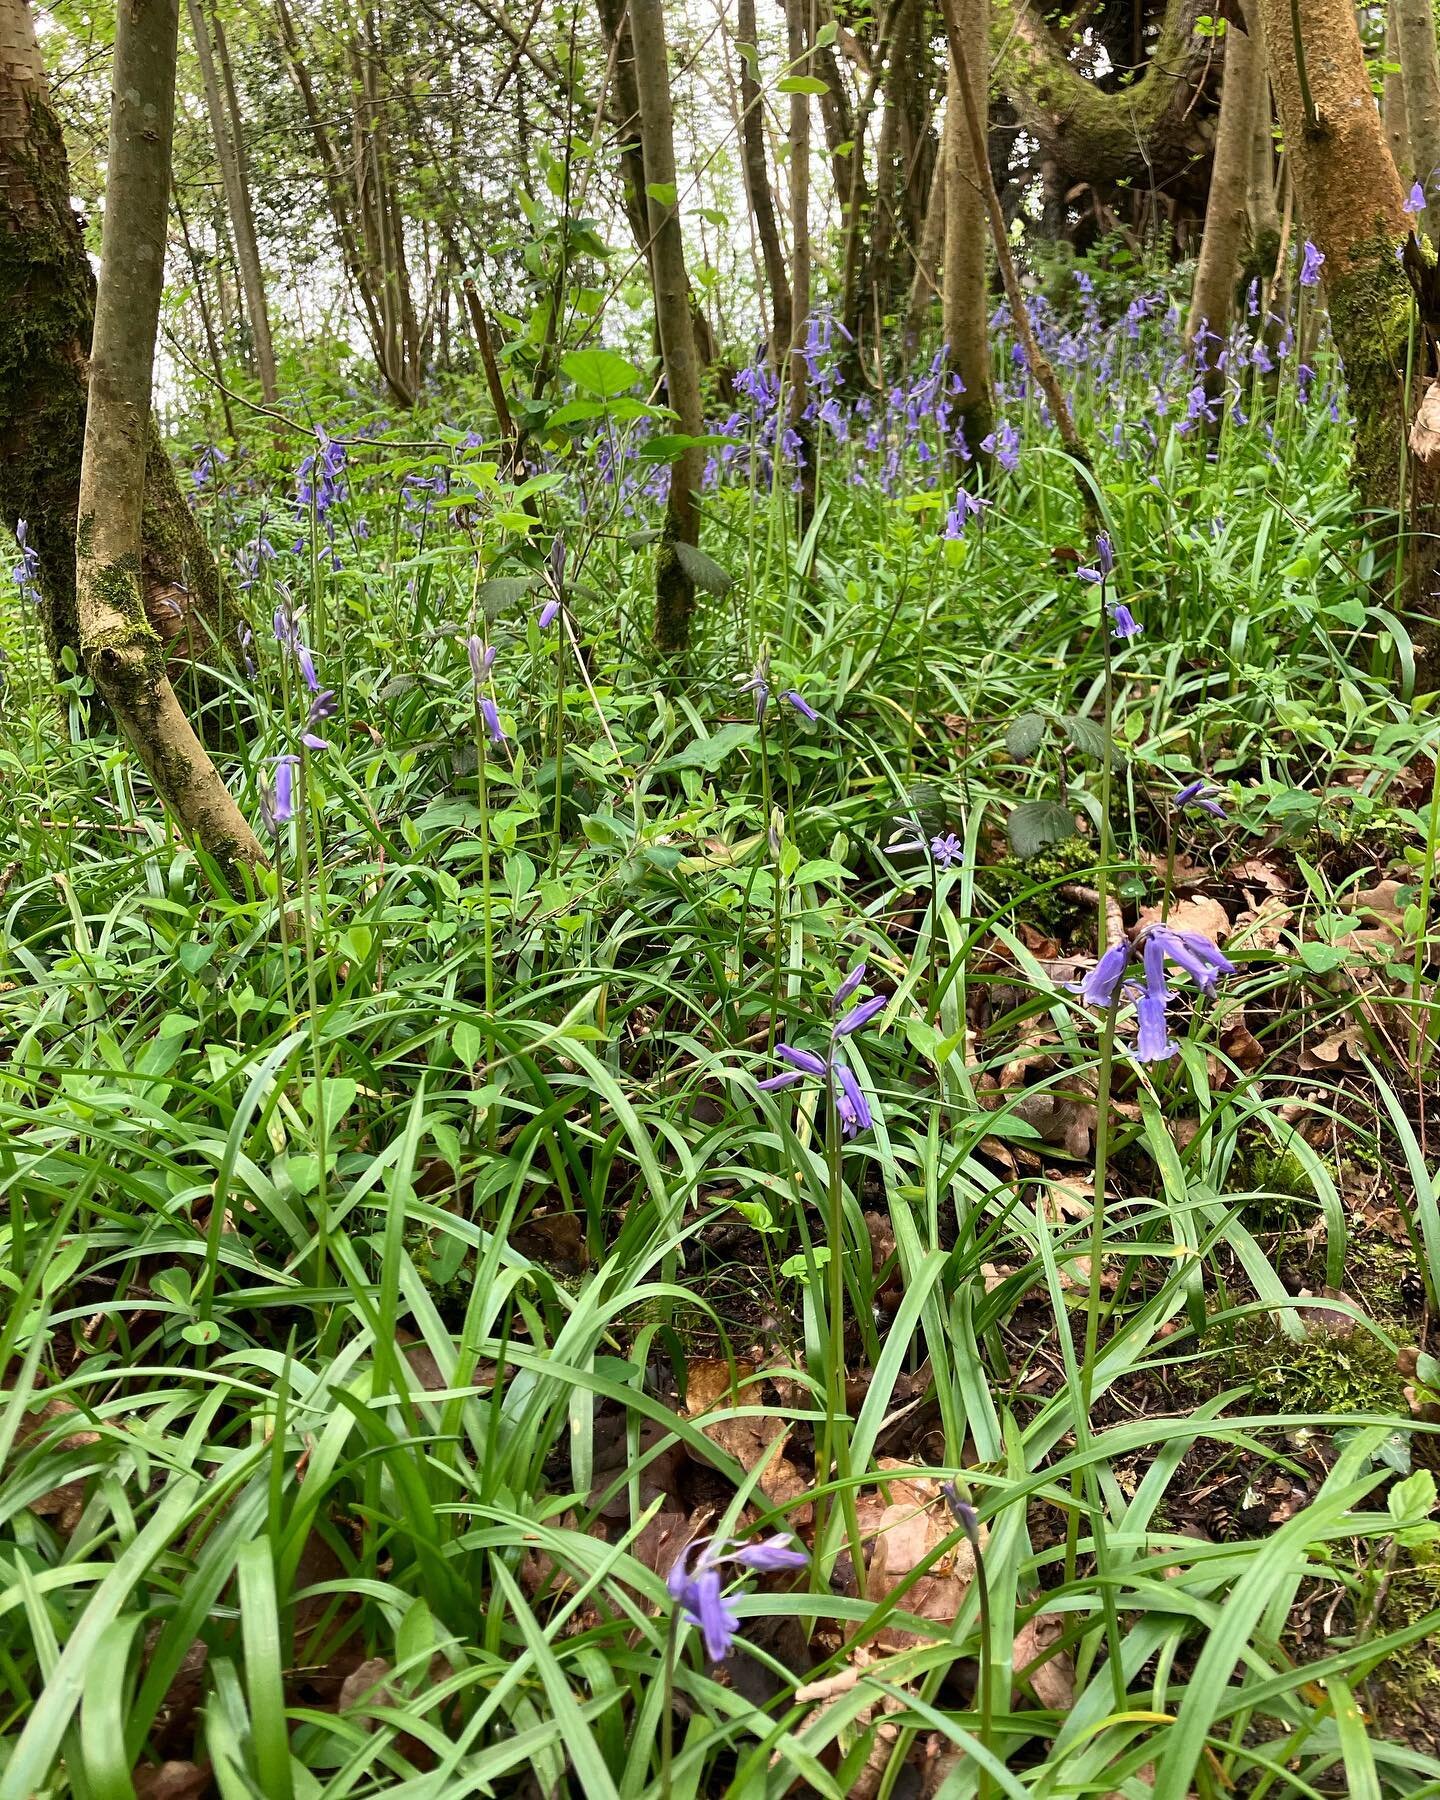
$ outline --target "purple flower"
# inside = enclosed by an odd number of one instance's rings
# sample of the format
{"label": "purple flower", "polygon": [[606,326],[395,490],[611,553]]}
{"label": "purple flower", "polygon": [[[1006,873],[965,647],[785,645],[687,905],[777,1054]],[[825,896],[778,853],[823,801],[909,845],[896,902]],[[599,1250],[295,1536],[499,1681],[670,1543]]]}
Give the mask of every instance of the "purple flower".
{"label": "purple flower", "polygon": [[466,647],[474,681],[477,686],[488,677],[493,666],[496,654],[495,646],[486,647],[478,634],[470,634],[466,640]]}
{"label": "purple flower", "polygon": [[294,816],[294,771],[299,759],[293,752],[275,757],[273,778],[261,773],[257,780],[262,815],[268,828],[273,831],[281,824],[289,822]]}
{"label": "purple flower", "polygon": [[1221,790],[1202,779],[1197,779],[1179,789],[1172,799],[1172,804],[1177,813],[1192,807],[1205,811],[1220,820],[1226,819],[1225,811],[1214,798]]}
{"label": "purple flower", "polygon": [[1114,556],[1112,542],[1107,532],[1103,530],[1098,533],[1096,540],[1097,561],[1102,575],[1107,576],[1114,570]]}
{"label": "purple flower", "polygon": [[1103,573],[1099,567],[1091,566],[1081,566],[1076,571],[1077,579],[1093,585],[1101,583],[1105,578]]}
{"label": "purple flower", "polygon": [[1123,981],[1132,955],[1132,948],[1128,940],[1123,939],[1107,949],[1095,966],[1078,985],[1077,990],[1085,1003],[1105,1009],[1112,1005]]}
{"label": "purple flower", "polygon": [[479,702],[482,719],[491,742],[497,746],[505,741],[506,735],[501,724],[496,704],[489,695],[483,695]]}
{"label": "purple flower", "polygon": [[21,553],[21,561],[12,568],[12,578],[22,599],[34,599],[38,593],[39,554],[29,542],[27,521],[23,518],[16,520],[15,537]]}
{"label": "purple flower", "polygon": [[1135,1053],[1137,1060],[1149,1063],[1167,1061],[1175,1054],[1177,1046],[1169,1036],[1165,1001],[1145,992],[1137,1001],[1138,1034]]}
{"label": "purple flower", "polygon": [[1426,198],[1424,189],[1421,183],[1417,180],[1412,187],[1403,209],[1407,214],[1414,215],[1424,211],[1426,204]]}
{"label": "purple flower", "polygon": [[831,1036],[837,1039],[852,1035],[861,1029],[884,1010],[890,998],[889,994],[880,994],[860,1003],[845,1013],[834,1025]]}
{"label": "purple flower", "polygon": [[1112,636],[1120,640],[1127,640],[1142,634],[1143,628],[1134,618],[1128,607],[1124,603],[1114,602],[1109,607],[1113,627]]}
{"label": "purple flower", "polygon": [[819,715],[798,691],[794,689],[783,691],[782,698],[792,706],[803,717],[813,723],[819,723]]}
{"label": "purple flower", "polygon": [[1320,270],[1326,259],[1324,255],[1313,242],[1306,240],[1304,245],[1302,266],[1299,275],[1299,284],[1310,289],[1317,286],[1320,280]]}
{"label": "purple flower", "polygon": [[832,999],[832,1012],[838,1012],[853,996],[864,982],[867,970],[867,962],[862,960],[843,978]]}
{"label": "purple flower", "polygon": [[768,655],[763,653],[751,674],[740,686],[740,692],[754,694],[755,723],[762,725],[770,694]]}
{"label": "purple flower", "polygon": [[934,836],[930,842],[930,853],[937,867],[947,871],[953,864],[962,860],[964,852],[963,844],[955,833]]}
{"label": "purple flower", "polygon": [[873,1126],[873,1118],[868,1103],[853,1072],[846,1065],[840,1064],[834,1068],[840,1089],[835,1102],[845,1136],[852,1137]]}
{"label": "purple flower", "polygon": [[[537,622],[539,627],[542,631],[547,629],[553,624],[559,613],[561,604],[557,598],[550,598],[539,610]],[[555,542],[560,543],[558,537]]]}
{"label": "purple flower", "polygon": [[307,687],[314,693],[320,690],[311,650],[296,638],[293,644],[295,655]]}
{"label": "purple flower", "polygon": [[[683,1618],[700,1630],[708,1657],[719,1662],[729,1654],[738,1631],[739,1619],[723,1593],[720,1566],[728,1562],[756,1572],[766,1573],[803,1567],[808,1558],[786,1537],[775,1538],[726,1550],[724,1540],[700,1540],[682,1553],[668,1573],[666,1585]],[[693,1568],[689,1567],[691,1552],[697,1553]]]}
{"label": "purple flower", "polygon": [[338,707],[334,691],[330,689],[318,689],[314,695],[309,710],[306,730],[302,733],[301,741],[310,750],[329,750],[330,743],[316,734],[317,726],[336,714]]}
{"label": "purple flower", "polygon": [[1236,973],[1235,967],[1211,941],[1198,933],[1178,930],[1163,925],[1150,928],[1146,936],[1146,970],[1149,979],[1153,960],[1158,967],[1166,957],[1189,973],[1204,994],[1213,994],[1220,976]]}

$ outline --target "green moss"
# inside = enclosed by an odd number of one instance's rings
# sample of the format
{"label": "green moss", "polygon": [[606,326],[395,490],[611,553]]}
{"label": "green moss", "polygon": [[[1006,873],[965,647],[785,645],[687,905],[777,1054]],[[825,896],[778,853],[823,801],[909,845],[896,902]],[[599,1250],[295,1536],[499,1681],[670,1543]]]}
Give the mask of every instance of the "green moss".
{"label": "green moss", "polygon": [[1061,893],[1062,884],[1093,877],[1098,852],[1092,840],[1075,837],[1050,846],[1031,858],[1006,857],[980,872],[983,889],[997,907],[1011,907],[1012,916],[1063,940],[1076,928],[1093,929],[1094,905]]}
{"label": "green moss", "polygon": [[1267,1321],[1251,1320],[1239,1335],[1235,1351],[1239,1374],[1252,1384],[1255,1410],[1294,1413],[1388,1413],[1409,1417],[1403,1382],[1392,1353],[1361,1325],[1348,1337],[1336,1337],[1319,1328],[1297,1343]]}
{"label": "green moss", "polygon": [[[1379,1619],[1381,1632],[1390,1633],[1432,1619],[1440,1626],[1440,1548],[1432,1545],[1401,1553],[1400,1560],[1391,1573]],[[1431,1639],[1421,1639],[1390,1654],[1371,1680],[1377,1681],[1385,1697],[1387,1711],[1422,1711],[1432,1718],[1440,1713],[1440,1666],[1437,1662],[1432,1633]]]}
{"label": "green moss", "polygon": [[695,593],[694,584],[676,552],[672,521],[667,521],[665,534],[657,548],[655,571],[654,641],[658,650],[665,654],[680,654],[688,648]]}
{"label": "green moss", "polygon": [[1345,273],[1329,272],[1326,292],[1334,338],[1344,360],[1347,391],[1356,422],[1354,464],[1357,483],[1369,505],[1389,507],[1397,504],[1400,488],[1401,448],[1407,427],[1398,375],[1406,366],[1413,308],[1412,287],[1395,254],[1396,247],[1383,233],[1353,248],[1350,268]]}

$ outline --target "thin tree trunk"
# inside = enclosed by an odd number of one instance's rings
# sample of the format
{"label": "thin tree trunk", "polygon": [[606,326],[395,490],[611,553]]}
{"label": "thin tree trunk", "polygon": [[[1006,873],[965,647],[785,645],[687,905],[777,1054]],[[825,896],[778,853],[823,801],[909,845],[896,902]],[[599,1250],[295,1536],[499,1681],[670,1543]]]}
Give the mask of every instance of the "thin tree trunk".
{"label": "thin tree trunk", "polygon": [[771,300],[771,356],[777,367],[792,335],[793,304],[788,273],[777,224],[768,171],[759,72],[755,0],[738,0],[736,46],[740,66],[739,81],[744,180],[746,191],[760,246]]}
{"label": "thin tree trunk", "polygon": [[76,587],[82,649],[90,674],[163,799],[201,847],[226,868],[264,860],[260,846],[184,715],[167,677],[163,646],[147,621],[140,571],[153,360],[164,273],[178,37],[178,0],[125,0],[117,9],[101,277],[97,293],[79,500]]}
{"label": "thin tree trunk", "polygon": [[[68,680],[78,666],[81,649],[75,597],[75,535],[95,282],[74,210],[67,159],[26,0],[0,0],[0,517],[11,530],[24,518],[30,544],[38,555],[42,621],[48,650],[58,679]],[[158,433],[152,425],[148,436],[142,571],[147,610],[174,659],[228,660],[239,618],[225,593],[212,555],[180,489]]]}
{"label": "thin tree trunk", "polygon": [[1385,68],[1382,93],[1382,114],[1387,142],[1397,169],[1403,180],[1414,176],[1414,163],[1409,138],[1403,66],[1401,62],[1397,15],[1394,6],[1387,9],[1385,45]]}
{"label": "thin tree trunk", "polygon": [[954,413],[973,455],[995,427],[990,362],[986,208],[981,180],[988,177],[988,158],[984,170],[976,169],[974,140],[967,124],[967,109],[981,122],[981,137],[988,131],[989,98],[988,31],[989,0],[957,0],[957,28],[977,48],[969,78],[975,85],[967,100],[953,58],[949,66],[947,110],[942,149],[945,227],[942,296],[942,329],[950,371],[961,379],[964,391],[954,400]]}
{"label": "thin tree trunk", "polygon": [[[808,365],[806,357],[811,319],[810,163],[811,145],[810,94],[798,88],[790,94],[790,196],[792,255],[792,317],[789,366],[788,420],[799,459],[799,493],[802,530],[809,522],[815,503],[814,437],[805,417],[808,404]],[[810,0],[786,0],[788,59],[791,74],[803,77],[808,74]]]}
{"label": "thin tree trunk", "polygon": [[1187,348],[1201,343],[1201,359],[1212,380],[1217,374],[1217,360],[1230,328],[1235,292],[1241,273],[1247,225],[1247,202],[1255,137],[1257,86],[1265,79],[1263,61],[1247,32],[1231,22],[1226,31],[1221,109],[1202,239],[1185,333]]}
{"label": "thin tree trunk", "polygon": [[901,336],[902,366],[908,366],[914,357],[933,303],[941,297],[946,236],[947,185],[944,176],[944,153],[942,144],[942,159],[932,178],[923,231],[916,253],[911,289]]}
{"label": "thin tree trunk", "polygon": [[187,218],[177,192],[172,198],[194,284],[196,302],[228,436],[233,444],[237,441],[237,431],[228,388],[225,379],[225,370],[206,289],[201,259],[190,232]]}
{"label": "thin tree trunk", "polygon": [[229,210],[236,256],[255,353],[256,371],[266,405],[274,406],[278,399],[277,371],[255,224],[238,143],[240,126],[238,115],[228,117],[202,0],[188,0],[189,16],[216,153]]}
{"label": "thin tree trunk", "polygon": [[1430,202],[1422,216],[1425,229],[1433,238],[1440,229],[1440,205],[1436,205],[1436,187],[1440,180],[1440,49],[1432,0],[1391,0],[1403,76],[1407,128],[1414,178],[1421,183]]}
{"label": "thin tree trunk", "polygon": [[[1405,382],[1415,294],[1399,255],[1412,230],[1401,185],[1373,99],[1352,0],[1306,0],[1297,38],[1290,0],[1261,0],[1266,42],[1298,214],[1324,260],[1322,274],[1334,338],[1341,354],[1355,427],[1351,474],[1363,506],[1389,514],[1404,495],[1408,505],[1405,603],[1435,617],[1433,583],[1440,526],[1440,469],[1408,454]],[[1380,529],[1388,543],[1392,527],[1382,519]]]}
{"label": "thin tree trunk", "polygon": [[[655,307],[669,406],[677,413],[679,433],[698,437],[703,429],[699,368],[690,308],[674,156],[673,115],[662,0],[631,0],[630,12],[643,149]],[[679,546],[698,544],[699,518],[697,496],[703,465],[699,446],[686,449],[672,465],[666,530],[656,560],[655,642],[667,655],[683,652],[689,643],[696,585]]]}

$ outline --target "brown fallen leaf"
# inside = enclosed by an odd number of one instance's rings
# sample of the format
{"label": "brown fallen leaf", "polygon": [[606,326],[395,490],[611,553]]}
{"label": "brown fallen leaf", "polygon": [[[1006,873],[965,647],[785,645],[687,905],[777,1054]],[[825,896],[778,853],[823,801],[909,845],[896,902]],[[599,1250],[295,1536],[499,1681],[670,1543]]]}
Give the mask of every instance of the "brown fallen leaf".
{"label": "brown fallen leaf", "polygon": [[1428,464],[1440,453],[1440,380],[1431,380],[1420,402],[1409,436],[1409,446],[1412,453],[1421,461]]}
{"label": "brown fallen leaf", "polygon": [[183,1761],[168,1761],[157,1766],[144,1766],[131,1773],[136,1800],[207,1800],[214,1790],[210,1765]]}
{"label": "brown fallen leaf", "polygon": [[[878,1692],[854,1717],[851,1729],[856,1732],[874,1728],[864,1765],[852,1779],[848,1791],[849,1800],[874,1800],[884,1778],[898,1735],[898,1726],[888,1722],[886,1716],[903,1710],[903,1703],[895,1694]],[[835,1675],[800,1687],[794,1697],[803,1703],[812,1703],[812,1711],[802,1720],[799,1729],[802,1733],[819,1721],[836,1701],[854,1689],[876,1665],[886,1661],[871,1646],[854,1646],[851,1665]],[[780,1757],[777,1751],[770,1766],[775,1767]]]}
{"label": "brown fallen leaf", "polygon": [[[1164,922],[1174,931],[1191,933],[1206,937],[1218,945],[1231,933],[1230,915],[1219,901],[1210,896],[1195,896],[1180,900],[1172,906]],[[1161,923],[1161,909],[1158,905],[1140,909],[1134,935],[1147,926]]]}
{"label": "brown fallen leaf", "polygon": [[[747,1473],[764,1462],[759,1484],[766,1497],[777,1506],[788,1505],[810,1490],[811,1482],[784,1453],[791,1428],[774,1413],[706,1421],[706,1415],[717,1409],[759,1404],[756,1364],[739,1360],[733,1365],[735,1386],[731,1386],[731,1364],[724,1359],[698,1359],[687,1365],[686,1411],[708,1438],[736,1459]],[[789,1513],[792,1525],[808,1524],[814,1512],[808,1504]]]}
{"label": "brown fallen leaf", "polygon": [[1233,1009],[1222,1026],[1219,1043],[1226,1057],[1244,1071],[1253,1072],[1265,1061],[1265,1048],[1249,1029],[1243,1005]]}
{"label": "brown fallen leaf", "polygon": [[1300,1063],[1303,1070],[1311,1071],[1323,1067],[1333,1067],[1342,1061],[1358,1064],[1365,1045],[1364,1035],[1357,1022],[1351,1021],[1340,1029],[1315,1042],[1307,1044],[1301,1054]]}
{"label": "brown fallen leaf", "polygon": [[[897,1479],[886,1479],[880,1493],[885,1503],[874,1525],[873,1546],[865,1591],[873,1604],[895,1591],[956,1530],[938,1480],[916,1471]],[[974,1550],[963,1536],[911,1583],[898,1602],[904,1611],[945,1628],[953,1625],[974,1574]],[[892,1649],[912,1646],[928,1640],[912,1631],[883,1627],[875,1641],[882,1648]]]}
{"label": "brown fallen leaf", "polygon": [[1053,1649],[1063,1632],[1063,1622],[1058,1614],[1041,1612],[1024,1624],[1016,1634],[1013,1647],[1013,1666],[1017,1682],[1030,1689],[1041,1706],[1048,1710],[1064,1712],[1073,1708],[1075,1696],[1075,1668],[1069,1651]]}

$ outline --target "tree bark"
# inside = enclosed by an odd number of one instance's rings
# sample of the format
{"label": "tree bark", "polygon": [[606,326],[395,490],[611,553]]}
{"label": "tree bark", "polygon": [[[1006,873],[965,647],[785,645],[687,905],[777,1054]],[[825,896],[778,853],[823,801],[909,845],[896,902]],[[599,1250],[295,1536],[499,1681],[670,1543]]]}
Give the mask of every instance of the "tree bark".
{"label": "tree bark", "polygon": [[1007,93],[1023,128],[1037,140],[1042,161],[1053,163],[1067,180],[1102,184],[1128,179],[1163,183],[1209,153],[1209,139],[1195,105],[1196,89],[1209,63],[1209,39],[1196,36],[1196,21],[1215,10],[1212,0],[1167,0],[1159,36],[1146,70],[1132,83],[1108,92],[1081,74],[1047,23],[1038,0],[992,0],[991,49],[1000,69],[999,86]]}
{"label": "tree bark", "polygon": [[1214,385],[1218,354],[1229,332],[1237,284],[1241,281],[1247,222],[1247,204],[1255,131],[1257,85],[1264,80],[1263,60],[1246,31],[1231,21],[1226,30],[1221,111],[1203,233],[1185,333],[1186,347],[1202,346],[1202,361]]}
{"label": "tree bark", "polygon": [[941,296],[946,238],[946,182],[944,178],[944,151],[942,146],[942,161],[932,180],[922,235],[918,246],[909,300],[901,336],[902,366],[908,367],[915,356],[932,303]]}
{"label": "tree bark", "polygon": [[985,137],[989,114],[989,68],[987,55],[989,0],[957,0],[957,25],[965,40],[978,48],[968,74],[974,89],[967,95],[953,57],[949,65],[947,110],[942,151],[945,200],[944,262],[942,292],[942,330],[950,370],[961,379],[964,390],[954,402],[954,411],[972,455],[981,454],[979,447],[995,426],[988,324],[988,268],[986,206],[981,183],[989,175],[975,166],[974,138],[967,124],[967,109],[973,112]]}
{"label": "tree bark", "polygon": [[735,42],[740,66],[739,79],[743,165],[745,188],[760,245],[771,302],[771,357],[777,365],[791,339],[793,307],[789,278],[775,212],[768,171],[759,72],[755,0],[738,0]]}
{"label": "tree bark", "polygon": [[1402,175],[1412,175],[1421,183],[1431,201],[1422,216],[1425,229],[1433,239],[1440,230],[1440,205],[1435,204],[1434,189],[1440,178],[1440,51],[1432,0],[1391,0],[1404,86],[1406,123],[1413,170],[1401,170]]}
{"label": "tree bark", "polygon": [[[71,208],[68,161],[26,0],[0,0],[0,377],[0,517],[12,531],[23,518],[38,559],[43,631],[57,678],[68,679],[78,669],[81,649],[75,597],[75,536],[95,285],[78,220]],[[148,435],[141,572],[150,621],[175,660],[227,660],[240,616],[226,595],[213,557],[184,498],[154,425]]]}
{"label": "tree bark", "polygon": [[1387,142],[1397,169],[1404,180],[1414,175],[1414,161],[1411,151],[1408,130],[1403,66],[1401,62],[1396,10],[1393,6],[1387,9],[1385,45],[1385,70],[1382,95],[1382,114]]}
{"label": "tree bark", "polygon": [[[698,437],[703,429],[699,368],[689,298],[674,153],[673,114],[662,0],[631,0],[630,6],[650,236],[650,256],[657,323],[669,406],[677,413],[679,433]],[[688,647],[694,607],[695,584],[680,547],[698,544],[699,518],[697,496],[703,465],[700,447],[687,448],[672,465],[666,527],[656,558],[655,642],[662,653],[679,654]]]}
{"label": "tree bark", "polygon": [[[802,531],[808,524],[815,505],[814,435],[805,418],[808,401],[808,367],[806,356],[811,320],[810,166],[811,139],[810,95],[799,89],[790,94],[790,198],[792,249],[792,324],[788,373],[788,420],[800,461],[798,485]],[[786,0],[788,59],[791,74],[809,75],[810,0]]]}
{"label": "tree bark", "polygon": [[252,205],[246,180],[239,138],[240,124],[238,113],[228,116],[202,0],[188,0],[189,17],[200,70],[206,107],[230,216],[236,256],[255,353],[255,366],[265,404],[274,406],[279,398],[276,364]]}
{"label": "tree bark", "polygon": [[123,732],[147,768],[158,793],[197,842],[226,869],[263,860],[260,846],[182,712],[167,676],[163,646],[146,618],[140,574],[154,348],[164,275],[178,32],[178,0],[123,0],[117,10],[101,278],[97,292],[76,533],[77,607],[85,664]]}
{"label": "tree bark", "polygon": [[1389,514],[1400,501],[1402,470],[1408,513],[1405,601],[1433,618],[1437,607],[1431,591],[1440,525],[1440,467],[1430,467],[1408,453],[1405,377],[1415,293],[1398,255],[1410,235],[1404,189],[1389,152],[1370,84],[1351,0],[1305,0],[1298,41],[1292,22],[1291,0],[1260,0],[1267,49],[1299,214],[1308,234],[1325,258],[1322,272],[1334,338],[1341,354],[1355,426],[1352,475],[1362,506]]}

